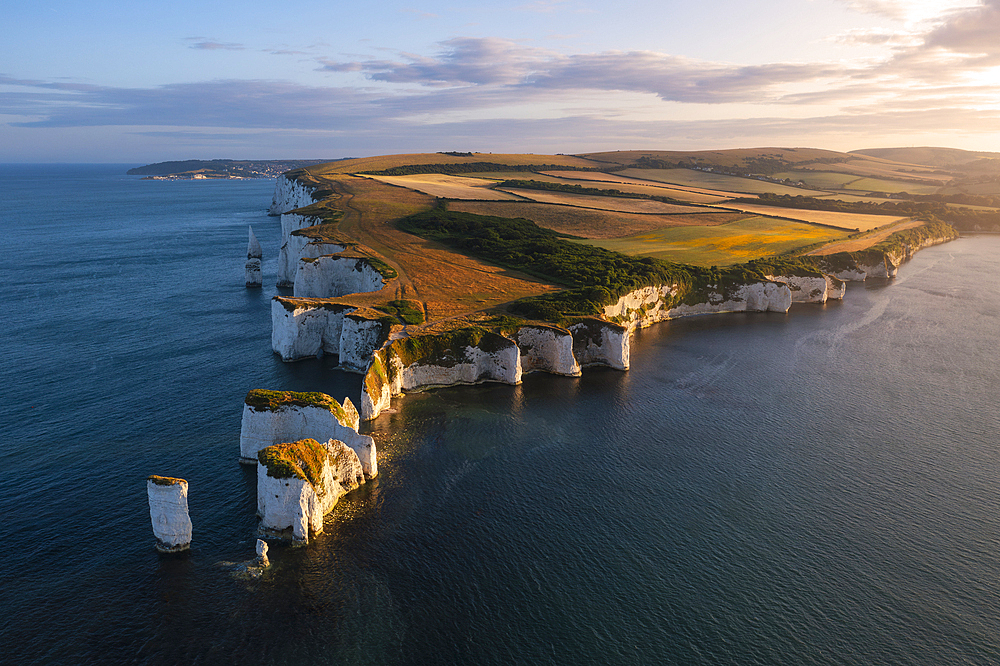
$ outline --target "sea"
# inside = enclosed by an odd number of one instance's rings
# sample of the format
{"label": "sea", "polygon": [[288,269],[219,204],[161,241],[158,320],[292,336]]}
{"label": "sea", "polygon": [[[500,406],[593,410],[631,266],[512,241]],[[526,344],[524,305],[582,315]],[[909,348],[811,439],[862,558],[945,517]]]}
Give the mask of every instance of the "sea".
{"label": "sea", "polygon": [[[901,267],[897,279],[850,284],[843,302],[793,306],[788,313],[711,315],[663,323],[634,334],[630,372],[588,367],[578,379],[531,373],[519,386],[488,384],[422,392],[394,401],[395,410],[364,427],[378,442],[380,476],[342,499],[308,547],[271,543],[271,568],[259,579],[240,576],[240,564],[254,558],[256,474],[238,463],[242,401],[250,388],[320,391],[358,403],[362,377],[337,370],[335,356],[283,364],[270,348],[270,317],[279,240],[279,219],[267,216],[273,181],[152,181],[124,175],[129,165],[4,165],[0,167],[0,281],[4,293],[0,331],[0,662],[7,664],[371,664],[385,665],[637,664],[935,664],[1000,664],[1000,236],[969,237],[925,250]],[[162,555],[155,551],[145,489],[150,473],[187,478],[194,542],[186,555]],[[243,286],[248,225],[265,248],[263,290]]]}

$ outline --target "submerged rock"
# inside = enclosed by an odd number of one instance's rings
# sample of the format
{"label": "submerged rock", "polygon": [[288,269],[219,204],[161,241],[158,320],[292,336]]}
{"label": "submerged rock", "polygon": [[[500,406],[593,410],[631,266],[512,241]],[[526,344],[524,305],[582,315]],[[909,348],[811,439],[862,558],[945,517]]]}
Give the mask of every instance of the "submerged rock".
{"label": "submerged rock", "polygon": [[192,538],[192,524],[189,517],[187,500],[188,484],[186,480],[177,478],[152,475],[147,480],[147,492],[153,533],[157,540],[156,549],[162,552],[176,552],[189,549]]}

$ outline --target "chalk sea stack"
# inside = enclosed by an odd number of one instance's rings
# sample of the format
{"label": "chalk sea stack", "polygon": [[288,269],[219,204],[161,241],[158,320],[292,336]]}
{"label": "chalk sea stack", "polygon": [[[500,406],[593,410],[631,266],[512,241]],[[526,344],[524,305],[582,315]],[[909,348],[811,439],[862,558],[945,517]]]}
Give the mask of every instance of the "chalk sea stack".
{"label": "chalk sea stack", "polygon": [[246,276],[246,287],[262,287],[262,273],[261,269],[262,249],[251,227],[248,227],[249,236],[247,249]]}
{"label": "chalk sea stack", "polygon": [[178,478],[152,475],[147,478],[147,491],[153,532],[156,539],[156,548],[161,552],[177,552],[189,549],[192,538],[192,525],[188,511],[188,484],[186,480]]}
{"label": "chalk sea stack", "polygon": [[322,533],[324,516],[332,510],[340,497],[365,482],[365,474],[359,456],[344,442],[332,439],[322,443],[310,438],[293,442],[274,445],[258,451],[258,478],[257,483],[258,513],[261,518],[261,532],[278,538],[291,538],[293,543],[308,543],[310,532]]}

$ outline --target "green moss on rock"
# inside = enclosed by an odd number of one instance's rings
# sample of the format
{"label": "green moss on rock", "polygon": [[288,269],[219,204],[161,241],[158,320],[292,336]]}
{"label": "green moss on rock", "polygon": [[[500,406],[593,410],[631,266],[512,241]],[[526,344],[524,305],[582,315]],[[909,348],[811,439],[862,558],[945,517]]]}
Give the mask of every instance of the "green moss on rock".
{"label": "green moss on rock", "polygon": [[258,452],[258,461],[266,468],[268,476],[279,479],[292,478],[299,478],[307,481],[316,489],[321,489],[323,484],[322,473],[323,467],[328,457],[327,449],[314,439],[304,439],[295,442],[278,444],[267,447]]}
{"label": "green moss on rock", "polygon": [[183,484],[187,483],[185,479],[155,475],[151,475],[146,479],[152,482],[156,485],[167,486]]}
{"label": "green moss on rock", "polygon": [[347,414],[339,402],[330,396],[319,392],[274,391],[259,389],[249,391],[244,403],[257,411],[277,411],[289,407],[314,407],[327,410],[334,414],[340,422],[345,424],[350,422]]}

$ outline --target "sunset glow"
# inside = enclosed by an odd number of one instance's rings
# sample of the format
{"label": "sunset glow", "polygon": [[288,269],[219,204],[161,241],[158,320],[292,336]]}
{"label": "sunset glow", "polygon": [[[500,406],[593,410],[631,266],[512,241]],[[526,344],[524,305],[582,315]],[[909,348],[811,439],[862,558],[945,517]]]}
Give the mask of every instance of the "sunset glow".
{"label": "sunset glow", "polygon": [[144,161],[185,157],[334,157],[442,149],[573,152],[635,146],[676,149],[776,145],[806,145],[841,150],[892,145],[941,145],[978,150],[1000,150],[1000,0],[969,2],[871,0],[753,3],[731,0],[695,8],[685,3],[541,1],[501,8],[431,2],[418,8],[399,2],[379,3],[378,9],[305,1],[276,12],[274,5],[253,2],[215,8],[189,2],[173,3],[168,16],[158,4],[81,7],[66,1],[13,7],[2,29],[4,55],[0,79],[0,161]]}

